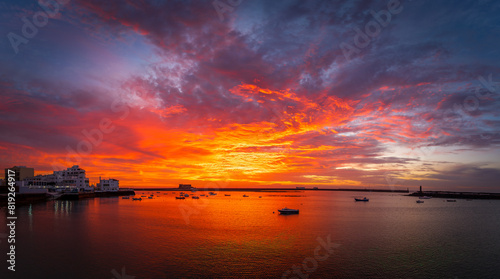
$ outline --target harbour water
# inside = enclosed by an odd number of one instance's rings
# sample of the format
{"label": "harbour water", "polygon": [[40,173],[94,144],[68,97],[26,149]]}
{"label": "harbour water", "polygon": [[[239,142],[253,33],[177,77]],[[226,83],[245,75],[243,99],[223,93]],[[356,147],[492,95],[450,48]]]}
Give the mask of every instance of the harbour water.
{"label": "harbour water", "polygon": [[[324,278],[497,278],[500,271],[500,200],[458,200],[452,203],[437,198],[426,200],[421,204],[415,203],[418,198],[391,193],[371,193],[304,191],[276,192],[230,192],[230,197],[221,192],[214,196],[177,200],[172,192],[158,192],[137,191],[136,196],[155,194],[154,198],[137,201],[113,197],[66,201],[52,201],[19,207],[16,212],[16,272],[7,271],[6,264],[7,238],[0,238],[2,268],[0,278],[133,278],[227,278]],[[301,210],[299,215],[279,215],[277,209],[285,207]],[[368,196],[370,202],[355,202],[354,197]],[[6,208],[1,208],[0,217],[6,221]],[[7,226],[1,226],[0,235],[7,235]],[[199,191],[195,195],[208,194]]]}

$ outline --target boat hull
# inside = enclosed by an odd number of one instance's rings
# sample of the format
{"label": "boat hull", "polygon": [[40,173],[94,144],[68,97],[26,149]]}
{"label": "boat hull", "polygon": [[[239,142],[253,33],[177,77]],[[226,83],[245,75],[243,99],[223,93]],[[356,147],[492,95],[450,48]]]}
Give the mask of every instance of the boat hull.
{"label": "boat hull", "polygon": [[299,210],[278,210],[279,213],[284,215],[299,214]]}

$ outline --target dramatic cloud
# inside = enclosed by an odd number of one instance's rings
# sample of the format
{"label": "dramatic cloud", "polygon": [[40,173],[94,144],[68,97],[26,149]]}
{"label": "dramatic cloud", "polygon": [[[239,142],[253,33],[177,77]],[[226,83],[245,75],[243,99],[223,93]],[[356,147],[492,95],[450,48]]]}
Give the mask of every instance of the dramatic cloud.
{"label": "dramatic cloud", "polygon": [[[279,1],[221,1],[230,7],[220,10],[210,1],[60,1],[46,7],[34,1],[1,2],[4,44],[0,45],[2,64],[0,71],[0,161],[2,166],[28,165],[43,173],[77,164],[86,169],[93,182],[97,176],[116,177],[125,186],[170,186],[186,182],[202,187],[210,182],[225,181],[224,186],[292,186],[408,188],[423,185],[438,189],[449,189],[497,191],[500,171],[500,53],[497,48],[500,36],[500,3],[493,1]],[[42,22],[41,11],[52,11],[46,22]]]}

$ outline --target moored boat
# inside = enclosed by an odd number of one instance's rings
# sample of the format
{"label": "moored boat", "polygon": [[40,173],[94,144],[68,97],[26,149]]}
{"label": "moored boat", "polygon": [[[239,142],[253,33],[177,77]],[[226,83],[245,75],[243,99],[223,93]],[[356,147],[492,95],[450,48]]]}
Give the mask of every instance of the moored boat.
{"label": "moored boat", "polygon": [[61,197],[64,194],[61,192],[47,192],[46,194],[49,200],[55,200]]}
{"label": "moored boat", "polygon": [[427,196],[420,196],[419,199],[430,199],[433,197]]}
{"label": "moored boat", "polygon": [[137,200],[141,201],[143,199],[141,198],[133,198],[133,200]]}
{"label": "moored boat", "polygon": [[284,209],[279,209],[277,210],[281,213],[279,214],[299,214],[299,209],[290,209],[286,207],[282,208]]}
{"label": "moored boat", "polygon": [[178,199],[185,199],[185,197],[183,196],[179,196],[174,198]]}
{"label": "moored boat", "polygon": [[367,202],[370,200],[368,198],[364,197],[365,198],[360,199],[362,198],[355,198],[355,201],[360,201]]}
{"label": "moored boat", "polygon": [[417,200],[416,203],[423,203],[425,202],[421,200]]}

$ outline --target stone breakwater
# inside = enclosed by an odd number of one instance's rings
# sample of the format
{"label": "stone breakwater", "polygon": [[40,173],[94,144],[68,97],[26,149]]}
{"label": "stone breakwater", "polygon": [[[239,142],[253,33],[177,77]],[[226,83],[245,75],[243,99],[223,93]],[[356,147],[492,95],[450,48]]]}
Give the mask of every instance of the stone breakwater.
{"label": "stone breakwater", "polygon": [[[131,195],[135,195],[135,191],[131,190],[121,190],[123,191],[105,192],[100,192],[78,193],[65,193],[57,199],[68,200],[75,200],[87,198],[102,197],[127,196]],[[50,195],[42,193],[40,194],[22,194],[16,193],[16,205],[23,205],[47,201],[52,197]],[[8,201],[7,194],[0,194],[0,206],[6,206]]]}

